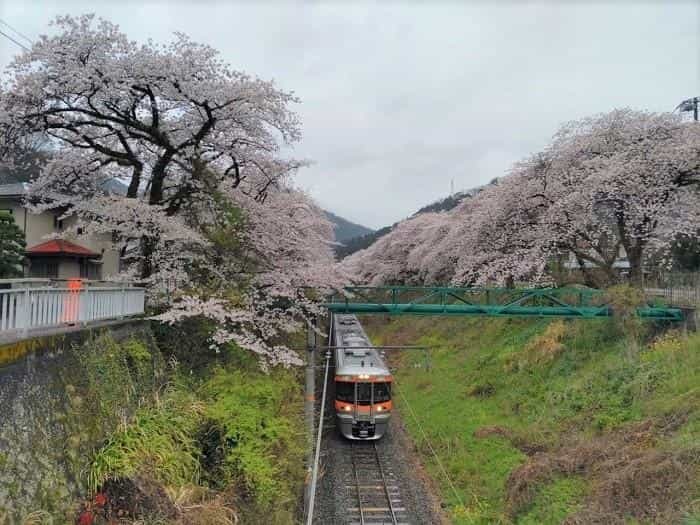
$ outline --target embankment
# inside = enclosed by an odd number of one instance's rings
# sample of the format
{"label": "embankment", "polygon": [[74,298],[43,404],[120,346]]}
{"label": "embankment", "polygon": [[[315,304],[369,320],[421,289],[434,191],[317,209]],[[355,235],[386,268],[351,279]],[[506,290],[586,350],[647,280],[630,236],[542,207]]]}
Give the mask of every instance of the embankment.
{"label": "embankment", "polygon": [[305,438],[300,426],[303,401],[299,370],[274,369],[264,374],[253,354],[230,345],[217,354],[208,345],[212,327],[202,320],[191,320],[175,327],[144,323],[41,340],[0,349],[0,416],[0,524],[105,525],[112,523],[152,523],[185,525],[288,524],[298,520],[305,470],[303,464]]}
{"label": "embankment", "polygon": [[[418,454],[441,491],[455,524],[697,524],[700,519],[700,388],[700,335],[647,327],[638,344],[631,344],[612,320],[584,321],[406,317],[393,319],[366,318],[362,321],[375,344],[419,344],[431,347],[429,355],[411,349],[395,356],[397,386],[394,395]],[[432,454],[434,449],[457,491],[453,491]]]}
{"label": "embankment", "polygon": [[54,523],[71,523],[75,517],[75,500],[86,493],[86,478],[91,454],[121,422],[129,419],[140,405],[150,400],[163,379],[163,363],[147,323],[132,322],[121,326],[29,340],[0,348],[0,406],[0,523],[22,523],[32,515],[37,519],[50,516]]}

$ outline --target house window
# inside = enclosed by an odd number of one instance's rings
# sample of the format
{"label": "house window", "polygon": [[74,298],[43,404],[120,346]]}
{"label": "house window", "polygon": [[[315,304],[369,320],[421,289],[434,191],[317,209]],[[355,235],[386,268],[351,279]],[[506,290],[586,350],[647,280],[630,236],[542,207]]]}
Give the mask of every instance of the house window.
{"label": "house window", "polygon": [[85,259],[83,259],[80,264],[80,278],[92,280],[101,280],[101,265]]}
{"label": "house window", "polygon": [[63,230],[63,220],[58,217],[59,216],[54,216],[54,228],[60,231]]}
{"label": "house window", "polygon": [[58,261],[47,259],[32,259],[30,265],[30,276],[38,278],[58,278]]}

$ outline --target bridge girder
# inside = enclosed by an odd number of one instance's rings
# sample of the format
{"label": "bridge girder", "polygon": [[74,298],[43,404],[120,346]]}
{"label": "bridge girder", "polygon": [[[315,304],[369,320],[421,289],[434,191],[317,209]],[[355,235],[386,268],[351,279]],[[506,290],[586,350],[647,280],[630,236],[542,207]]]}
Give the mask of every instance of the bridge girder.
{"label": "bridge girder", "polygon": [[[336,313],[407,315],[457,315],[503,317],[557,317],[591,319],[613,316],[613,309],[608,303],[606,293],[600,290],[572,288],[549,288],[527,289],[436,287],[383,286],[379,287],[359,286],[345,288],[343,294],[333,295],[325,305],[329,311]],[[637,309],[637,313],[642,319],[653,320],[683,321],[683,313],[681,309],[663,306],[646,305]]]}

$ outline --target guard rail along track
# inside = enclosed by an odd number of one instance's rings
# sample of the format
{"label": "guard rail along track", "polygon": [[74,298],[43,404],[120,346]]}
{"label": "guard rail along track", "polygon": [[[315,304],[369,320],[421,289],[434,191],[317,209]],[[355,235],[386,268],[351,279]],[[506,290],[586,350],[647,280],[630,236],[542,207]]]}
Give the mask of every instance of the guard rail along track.
{"label": "guard rail along track", "polygon": [[350,506],[347,510],[348,524],[353,525],[409,525],[407,510],[402,504],[399,486],[390,464],[385,464],[375,442],[368,443],[350,442],[350,456],[352,468],[346,471],[346,488],[349,502],[355,501],[355,506]]}

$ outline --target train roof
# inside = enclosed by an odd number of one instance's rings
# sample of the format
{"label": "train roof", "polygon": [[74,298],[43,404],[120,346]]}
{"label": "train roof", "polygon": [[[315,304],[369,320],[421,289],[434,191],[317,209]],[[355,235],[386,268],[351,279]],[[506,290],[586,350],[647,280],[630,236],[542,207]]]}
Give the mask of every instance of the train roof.
{"label": "train roof", "polygon": [[355,315],[341,314],[334,314],[334,346],[343,347],[335,349],[336,365],[336,375],[367,375],[371,376],[382,375],[390,375],[390,372],[379,353],[372,345]]}

